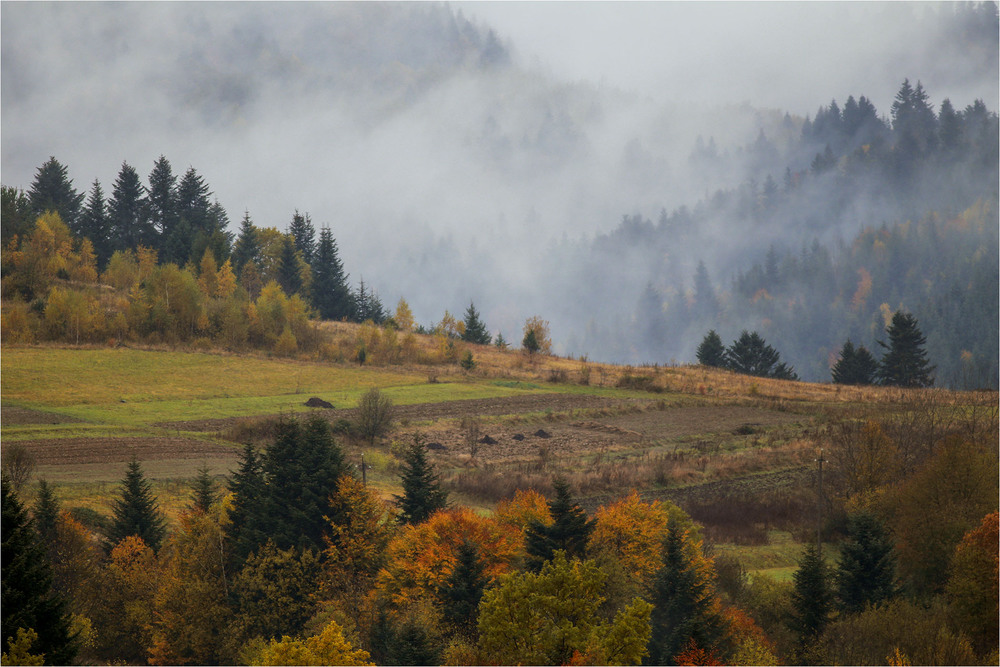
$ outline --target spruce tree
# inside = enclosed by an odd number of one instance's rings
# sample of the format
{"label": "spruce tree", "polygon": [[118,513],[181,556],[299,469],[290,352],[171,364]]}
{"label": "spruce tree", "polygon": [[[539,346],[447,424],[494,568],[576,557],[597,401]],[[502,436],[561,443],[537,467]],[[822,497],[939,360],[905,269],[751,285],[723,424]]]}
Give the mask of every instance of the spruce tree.
{"label": "spruce tree", "polygon": [[311,289],[311,303],[322,319],[331,320],[349,319],[353,314],[353,301],[344,268],[339,256],[337,245],[330,229],[325,227],[320,231],[320,238],[312,264],[313,278]]}
{"label": "spruce tree", "polygon": [[855,348],[852,342],[848,339],[842,348],[839,359],[831,369],[832,379],[835,384],[858,385],[869,385],[873,383],[879,366],[869,351],[863,346]]}
{"label": "spruce tree", "polygon": [[871,514],[861,513],[851,516],[848,525],[848,538],[841,550],[841,557],[836,574],[837,596],[840,608],[847,613],[862,612],[868,604],[874,605],[892,598],[898,591],[895,581],[894,545],[879,520]]}
{"label": "spruce tree", "polygon": [[31,212],[30,200],[22,189],[0,185],[0,238],[6,239],[11,239],[16,235],[23,237],[33,229],[35,218]]}
{"label": "spruce tree", "polygon": [[309,419],[304,426],[294,419],[280,422],[275,440],[267,449],[263,463],[263,470],[266,483],[262,515],[264,524],[263,531],[279,549],[298,548],[324,549],[323,536],[329,526],[324,516],[329,513],[329,499],[336,491],[339,478],[348,472],[341,449],[335,442],[327,420],[317,416]]}
{"label": "spruce tree", "polygon": [[878,375],[881,385],[915,388],[932,386],[934,381],[931,375],[935,367],[929,365],[924,346],[927,340],[920,331],[915,317],[908,313],[896,311],[888,328],[889,344],[879,341],[880,346],[886,350],[879,364]]}
{"label": "spruce tree", "polygon": [[195,479],[192,486],[193,493],[192,502],[192,507],[196,510],[206,514],[217,499],[217,493],[215,489],[215,483],[209,473],[207,465],[204,465],[199,468],[197,477]]}
{"label": "spruce tree", "polygon": [[147,215],[147,208],[144,188],[135,169],[124,161],[114,184],[109,205],[110,234],[113,249],[125,251],[139,246],[156,247],[156,235]]}
{"label": "spruce tree", "polygon": [[551,560],[557,550],[563,550],[568,558],[584,558],[586,554],[586,546],[595,524],[594,520],[589,520],[585,512],[573,499],[569,484],[561,476],[552,480],[555,497],[548,504],[553,523],[547,526],[537,521],[530,523],[525,534],[525,544],[527,555],[527,566],[533,571],[538,572],[546,561]]}
{"label": "spruce tree", "polygon": [[710,330],[706,335],[696,351],[696,357],[699,363],[706,366],[715,367],[725,367],[726,363],[725,347],[718,333],[714,330]]}
{"label": "spruce tree", "polygon": [[75,638],[71,633],[64,601],[52,592],[52,572],[45,551],[27,512],[6,479],[0,480],[2,488],[2,516],[0,556],[0,585],[2,589],[0,611],[2,618],[3,645],[6,650],[8,637],[15,637],[17,629],[34,630],[38,637],[29,648],[30,653],[43,656],[46,664],[72,664],[77,650]]}
{"label": "spruce tree", "polygon": [[708,572],[697,567],[685,542],[685,529],[671,516],[663,545],[663,562],[654,579],[652,602],[654,606],[650,617],[651,633],[649,644],[648,664],[663,665],[677,664],[675,659],[693,639],[697,647],[713,654],[716,659],[724,660],[727,647],[725,643],[727,625],[714,606],[712,584]]}
{"label": "spruce tree", "polygon": [[241,275],[244,266],[250,262],[259,263],[261,252],[258,230],[251,220],[249,212],[245,211],[231,256],[233,270],[236,275]]}
{"label": "spruce tree", "polygon": [[788,625],[797,637],[797,659],[804,664],[813,659],[815,643],[822,634],[829,620],[832,597],[828,584],[826,566],[818,552],[816,545],[810,542],[806,546],[798,568],[793,575],[794,587],[792,593],[792,614]]}
{"label": "spruce tree", "polygon": [[169,162],[162,154],[156,161],[148,178],[148,188],[147,203],[149,220],[156,233],[157,241],[157,249],[162,251],[162,245],[165,239],[171,235],[178,221],[178,208],[176,184],[176,177],[173,173]]}
{"label": "spruce tree", "polygon": [[412,444],[408,446],[405,453],[400,475],[403,491],[403,496],[394,496],[400,511],[400,518],[404,523],[415,524],[423,522],[438,510],[446,508],[448,504],[447,492],[441,488],[438,476],[433,466],[428,460],[424,445],[419,436],[415,435]]}
{"label": "spruce tree", "polygon": [[442,615],[444,620],[468,638],[474,638],[478,616],[478,607],[486,586],[489,582],[485,574],[485,567],[481,561],[478,547],[470,540],[464,540],[459,547],[456,562],[450,574],[437,593],[442,603]]}
{"label": "spruce tree", "polygon": [[35,524],[41,538],[47,542],[51,542],[55,537],[59,513],[59,505],[50,486],[45,479],[40,479],[38,485],[37,499],[33,513]]}
{"label": "spruce tree", "polygon": [[798,378],[793,370],[780,360],[780,354],[765,341],[756,331],[751,333],[744,329],[739,338],[726,350],[726,366],[735,372],[753,376],[793,380]]}
{"label": "spruce tree", "polygon": [[107,534],[107,546],[108,552],[123,539],[133,535],[140,537],[154,552],[158,551],[166,532],[164,517],[152,492],[152,485],[145,477],[138,461],[133,457],[128,466],[117,497],[113,502],[113,519]]}
{"label": "spruce tree", "polygon": [[[212,227],[210,216],[210,191],[208,186],[194,168],[190,167],[178,183],[176,191],[176,205],[177,221],[173,228],[161,242],[163,262],[172,262],[182,266],[191,258],[194,248],[194,243],[199,232],[204,232]],[[199,254],[194,261],[201,259]]]}
{"label": "spruce tree", "polygon": [[71,230],[77,231],[77,219],[84,197],[83,193],[77,193],[68,176],[68,169],[53,156],[36,170],[35,178],[27,193],[33,220],[48,211],[55,211]]}
{"label": "spruce tree", "polygon": [[229,522],[224,529],[227,540],[231,562],[237,570],[250,554],[267,540],[263,531],[265,486],[262,461],[252,444],[246,443],[240,457],[238,470],[232,473],[227,486],[232,496],[232,507],[229,512]]}
{"label": "spruce tree", "polygon": [[294,242],[295,247],[300,253],[302,258],[308,265],[312,266],[314,257],[315,247],[315,229],[308,214],[304,216],[296,210],[293,216],[293,219],[289,226],[288,231]]}
{"label": "spruce tree", "polygon": [[462,340],[476,344],[488,345],[491,341],[491,335],[489,334],[485,324],[480,320],[478,311],[475,309],[474,302],[470,302],[470,305],[466,311],[464,319],[465,330],[462,336]]}
{"label": "spruce tree", "polygon": [[113,253],[111,235],[110,220],[104,193],[99,181],[95,180],[90,191],[86,204],[79,217],[78,232],[80,236],[90,239],[95,251],[98,267],[103,268]]}
{"label": "spruce tree", "polygon": [[299,262],[299,254],[295,246],[293,238],[289,235],[283,236],[277,271],[277,280],[283,291],[289,296],[299,293],[302,289],[302,279]]}

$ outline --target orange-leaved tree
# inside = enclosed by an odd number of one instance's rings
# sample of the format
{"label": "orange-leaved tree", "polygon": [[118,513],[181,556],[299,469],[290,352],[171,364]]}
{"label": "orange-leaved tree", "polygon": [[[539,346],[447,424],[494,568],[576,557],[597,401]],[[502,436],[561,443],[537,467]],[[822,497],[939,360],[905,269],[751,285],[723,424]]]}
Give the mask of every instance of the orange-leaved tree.
{"label": "orange-leaved tree", "polygon": [[460,547],[465,542],[475,543],[480,554],[485,577],[491,581],[500,575],[510,571],[522,549],[523,538],[519,529],[479,515],[465,507],[439,511],[423,523],[405,527],[389,544],[384,568],[378,573],[376,584],[381,595],[394,606],[401,606],[425,597],[436,595],[457,563]]}

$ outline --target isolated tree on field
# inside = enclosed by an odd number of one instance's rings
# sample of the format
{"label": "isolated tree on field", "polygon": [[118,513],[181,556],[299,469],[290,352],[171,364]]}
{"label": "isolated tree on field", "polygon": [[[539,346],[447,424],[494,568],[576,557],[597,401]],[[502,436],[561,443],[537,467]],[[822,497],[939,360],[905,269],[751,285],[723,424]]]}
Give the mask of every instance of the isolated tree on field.
{"label": "isolated tree on field", "polygon": [[0,469],[2,469],[2,475],[12,486],[13,491],[20,493],[33,474],[36,466],[35,457],[25,445],[20,443],[11,443],[0,449]]}
{"label": "isolated tree on field", "polygon": [[49,211],[56,212],[69,227],[75,231],[77,218],[84,198],[84,194],[76,192],[68,175],[68,168],[51,156],[41,167],[37,168],[34,180],[27,194],[33,219]]}
{"label": "isolated tree on field", "polygon": [[3,648],[9,650],[8,641],[12,641],[18,629],[35,631],[37,638],[28,648],[33,655],[42,655],[48,664],[72,664],[77,650],[74,639],[71,635],[64,601],[52,593],[52,575],[44,547],[40,541],[32,521],[5,477],[0,483],[2,487],[2,528],[2,551],[0,559],[3,604],[0,608],[2,612]]}
{"label": "isolated tree on field", "polygon": [[793,575],[794,587],[792,593],[792,615],[789,621],[789,627],[797,635],[797,659],[804,662],[811,657],[814,644],[822,634],[830,618],[832,596],[828,584],[826,567],[814,543],[810,542],[806,546],[798,568]]}
{"label": "isolated tree on field", "polygon": [[404,523],[417,524],[426,520],[438,510],[446,508],[448,504],[447,492],[441,487],[438,475],[433,465],[428,461],[425,447],[419,436],[414,436],[414,440],[406,449],[400,475],[403,491],[403,496],[395,496],[400,512],[400,518]]}
{"label": "isolated tree on field", "polygon": [[393,421],[394,407],[391,399],[376,387],[372,387],[362,395],[354,412],[354,421],[357,432],[373,445],[378,438],[384,435],[391,429]]}
{"label": "isolated tree on field", "polygon": [[895,565],[894,546],[884,527],[876,517],[867,513],[859,513],[849,518],[848,537],[841,550],[841,557],[836,573],[837,598],[841,609],[848,613],[858,613],[869,605],[876,605],[895,596],[898,591],[895,579]]}
{"label": "isolated tree on field", "polygon": [[548,322],[537,316],[533,316],[526,321],[523,330],[522,348],[530,354],[538,352],[545,354],[551,353],[551,342]]}
{"label": "isolated tree on field", "polygon": [[926,340],[919,328],[915,317],[908,313],[896,311],[887,330],[890,343],[878,342],[886,351],[879,364],[878,377],[882,385],[915,388],[932,386],[934,381],[932,375],[935,366],[930,366],[924,348]]}
{"label": "isolated tree on field", "polygon": [[797,377],[793,370],[780,360],[780,355],[774,348],[767,344],[757,332],[749,332],[744,330],[739,337],[726,351],[726,364],[729,369],[739,373],[760,377],[795,380]]}
{"label": "isolated tree on field", "polygon": [[397,329],[403,332],[409,332],[413,330],[415,325],[415,321],[410,306],[404,298],[400,298],[393,316]]}
{"label": "isolated tree on field", "polygon": [[725,347],[718,333],[714,330],[710,330],[706,335],[697,349],[696,354],[696,358],[700,364],[711,367],[725,367],[726,363],[726,352]]}
{"label": "isolated tree on field", "polygon": [[538,572],[544,563],[551,560],[556,551],[562,550],[569,558],[582,558],[586,556],[587,545],[595,523],[573,499],[569,484],[562,478],[557,477],[553,482],[555,497],[548,505],[552,520],[552,524],[545,524],[538,521],[531,521],[525,533],[525,544],[528,569]]}
{"label": "isolated tree on field", "polygon": [[462,335],[462,340],[476,344],[488,345],[491,341],[491,337],[485,325],[481,320],[473,302],[471,302],[465,313],[464,320],[465,330]]}
{"label": "isolated tree on field", "polygon": [[113,519],[107,535],[107,543],[109,550],[127,536],[137,536],[156,553],[166,533],[165,519],[152,492],[152,485],[145,477],[139,462],[133,457],[129,464],[119,490],[119,496],[113,500]]}
{"label": "isolated tree on field", "polygon": [[838,360],[831,369],[832,379],[835,384],[856,385],[868,385],[873,384],[878,370],[878,363],[870,352],[863,345],[855,348],[852,342],[848,339],[843,346]]}

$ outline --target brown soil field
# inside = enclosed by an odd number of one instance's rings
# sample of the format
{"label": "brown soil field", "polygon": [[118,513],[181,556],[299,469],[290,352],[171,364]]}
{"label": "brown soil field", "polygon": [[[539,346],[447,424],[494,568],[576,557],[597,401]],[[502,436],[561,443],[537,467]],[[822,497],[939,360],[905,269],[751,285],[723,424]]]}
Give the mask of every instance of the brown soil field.
{"label": "brown soil field", "polygon": [[0,409],[0,421],[7,426],[45,424],[77,423],[81,420],[75,418],[58,414],[26,408],[13,406],[2,406]]}
{"label": "brown soil field", "polygon": [[35,458],[36,463],[39,467],[65,465],[122,463],[130,461],[133,455],[140,461],[191,459],[197,460],[222,458],[235,460],[239,451],[233,447],[201,440],[178,438],[126,437],[120,438],[101,437],[97,438],[58,438],[29,440],[21,442]]}

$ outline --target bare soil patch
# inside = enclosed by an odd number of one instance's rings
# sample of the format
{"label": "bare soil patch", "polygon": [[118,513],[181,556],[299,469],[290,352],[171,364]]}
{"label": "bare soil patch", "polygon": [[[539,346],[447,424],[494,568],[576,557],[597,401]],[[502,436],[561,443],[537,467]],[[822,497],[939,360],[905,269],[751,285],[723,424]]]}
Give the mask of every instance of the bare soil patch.
{"label": "bare soil patch", "polygon": [[[482,416],[494,417],[536,412],[563,412],[580,409],[603,409],[614,410],[630,405],[641,406],[652,401],[637,399],[615,399],[586,395],[544,393],[498,398],[460,400],[443,402],[396,406],[394,412],[396,421],[403,423]],[[242,418],[223,418],[160,423],[155,426],[188,431],[215,432],[227,429]],[[342,418],[351,419],[353,409],[315,409],[310,413],[322,415],[332,421]],[[266,415],[276,417],[280,415]]]}
{"label": "bare soil patch", "polygon": [[[807,421],[803,415],[743,406],[701,406],[697,407],[649,407],[644,410],[576,420],[536,418],[520,423],[483,424],[483,438],[489,437],[493,442],[479,445],[476,457],[482,463],[502,463],[541,457],[556,458],[602,451],[606,452],[665,444],[680,438],[702,437],[709,441],[721,434],[729,435],[742,426],[748,426],[755,432],[774,426]],[[460,454],[467,449],[462,428],[454,424],[428,426],[425,432],[430,439],[445,446],[448,452]]]}
{"label": "bare soil patch", "polygon": [[8,426],[44,424],[78,423],[82,420],[59,414],[15,406],[0,406],[0,422]]}
{"label": "bare soil patch", "polygon": [[133,455],[140,461],[191,459],[236,459],[239,453],[235,448],[206,441],[180,438],[60,438],[29,440],[22,442],[34,456],[38,467],[47,466],[121,463],[131,460]]}

